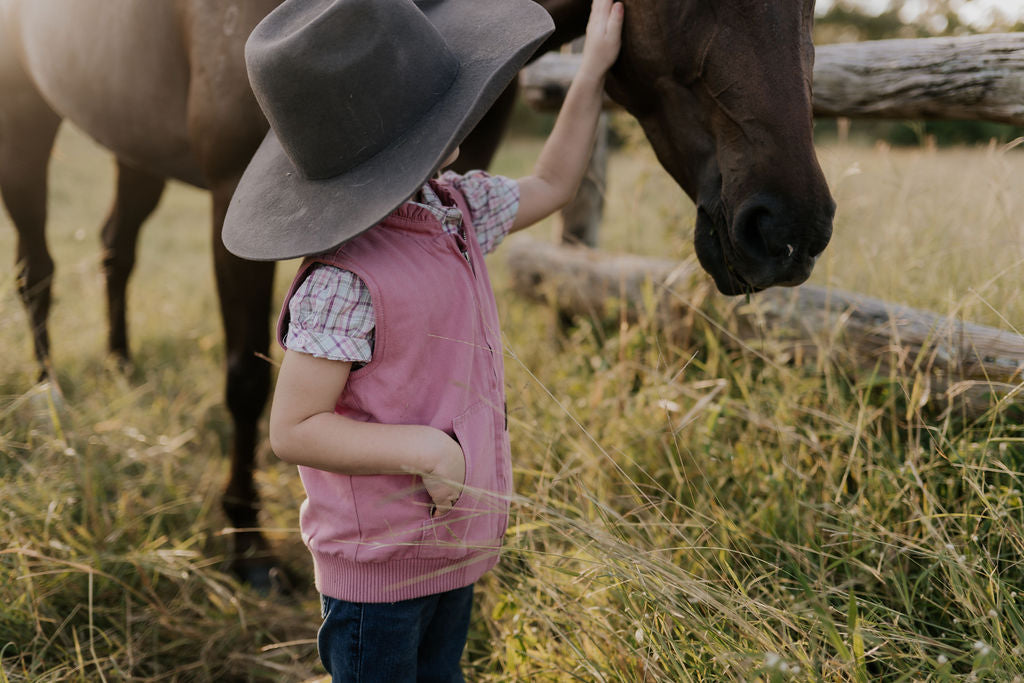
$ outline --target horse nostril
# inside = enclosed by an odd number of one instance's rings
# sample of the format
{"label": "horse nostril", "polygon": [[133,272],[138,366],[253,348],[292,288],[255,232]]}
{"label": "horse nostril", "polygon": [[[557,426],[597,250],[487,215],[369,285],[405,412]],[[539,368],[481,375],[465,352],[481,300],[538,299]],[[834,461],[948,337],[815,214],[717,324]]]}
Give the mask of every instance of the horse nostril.
{"label": "horse nostril", "polygon": [[818,254],[823,250],[831,233],[831,220],[821,220],[803,205],[796,206],[782,198],[768,193],[763,193],[746,199],[735,214],[730,229],[728,246],[732,246],[730,264],[732,274],[755,289],[761,289],[775,285],[796,285],[806,280],[810,275]]}
{"label": "horse nostril", "polygon": [[737,248],[753,261],[760,262],[791,256],[795,250],[794,246],[777,234],[774,212],[766,205],[759,202],[748,205],[742,209],[735,223],[735,240]]}

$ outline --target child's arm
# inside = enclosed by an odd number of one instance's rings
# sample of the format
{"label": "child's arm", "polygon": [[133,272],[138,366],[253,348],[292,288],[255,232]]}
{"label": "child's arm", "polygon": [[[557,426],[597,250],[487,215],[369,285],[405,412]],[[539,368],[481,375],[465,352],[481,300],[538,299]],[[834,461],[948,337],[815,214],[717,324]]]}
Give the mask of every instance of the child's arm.
{"label": "child's arm", "polygon": [[347,475],[394,474],[420,474],[439,514],[446,512],[457,500],[465,474],[465,460],[460,445],[443,431],[422,425],[390,425],[360,422],[334,413],[335,404],[348,379],[351,363],[325,359],[287,350],[278,377],[271,408],[269,436],[272,448],[277,456],[290,463]]}
{"label": "child's arm", "polygon": [[564,206],[575,196],[590,158],[598,118],[602,109],[605,75],[619,53],[624,9],[622,3],[609,0],[594,0],[587,28],[581,66],[569,89],[553,130],[542,149],[531,175],[519,180],[520,204],[511,232],[515,232],[533,224]]}

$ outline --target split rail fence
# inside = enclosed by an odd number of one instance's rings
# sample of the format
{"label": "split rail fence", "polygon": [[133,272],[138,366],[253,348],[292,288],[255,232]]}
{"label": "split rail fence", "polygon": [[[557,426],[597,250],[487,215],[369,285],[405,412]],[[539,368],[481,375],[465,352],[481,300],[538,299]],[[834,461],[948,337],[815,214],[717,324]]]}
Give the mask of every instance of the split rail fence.
{"label": "split rail fence", "polygon": [[[720,309],[725,342],[773,339],[781,356],[799,361],[826,352],[862,367],[916,371],[915,401],[939,400],[974,413],[988,408],[994,400],[1024,402],[1024,337],[1019,329],[1001,330],[837,290],[808,285],[792,289],[771,289],[748,300],[719,298],[694,262],[680,263],[631,255],[611,255],[577,245],[596,246],[603,201],[608,144],[602,133],[578,200],[563,213],[562,246],[523,240],[508,246],[508,259],[517,291],[528,297],[553,303],[564,313],[628,319],[654,312],[675,334],[689,334],[696,320],[709,318],[709,308]],[[1024,126],[1024,32],[949,38],[890,40],[818,46],[814,70],[814,113],[818,117],[987,120]],[[557,110],[579,63],[579,54],[553,53],[541,58],[522,73],[520,83],[527,102],[539,110]]]}

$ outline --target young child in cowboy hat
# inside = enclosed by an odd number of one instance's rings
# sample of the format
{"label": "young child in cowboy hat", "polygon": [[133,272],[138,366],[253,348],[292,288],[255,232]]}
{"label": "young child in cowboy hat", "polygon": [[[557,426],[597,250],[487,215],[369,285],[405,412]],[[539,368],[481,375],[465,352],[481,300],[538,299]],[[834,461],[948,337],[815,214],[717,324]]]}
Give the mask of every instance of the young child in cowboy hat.
{"label": "young child in cowboy hat", "polygon": [[270,419],[270,442],[277,456],[298,466],[308,496],[301,509],[301,533],[313,556],[324,616],[318,639],[321,659],[335,681],[462,681],[459,663],[467,634],[474,581],[496,563],[507,522],[511,472],[498,318],[483,256],[508,233],[529,226],[563,206],[574,195],[584,173],[602,103],[604,76],[618,55],[623,14],[621,2],[594,0],[580,69],[532,175],[514,181],[481,173],[433,175],[456,157],[460,143],[554,27],[544,9],[528,0],[287,0],[257,26],[245,47],[251,85],[272,127],[241,180],[224,223],[223,240],[230,251],[245,258],[269,260],[306,256],[283,307],[278,335],[286,351],[277,382]]}

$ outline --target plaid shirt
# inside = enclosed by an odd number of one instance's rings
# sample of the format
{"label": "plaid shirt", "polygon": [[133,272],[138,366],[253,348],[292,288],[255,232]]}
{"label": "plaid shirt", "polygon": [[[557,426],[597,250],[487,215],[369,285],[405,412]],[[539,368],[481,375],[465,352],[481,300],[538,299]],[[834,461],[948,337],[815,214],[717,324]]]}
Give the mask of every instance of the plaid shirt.
{"label": "plaid shirt", "polygon": [[[317,264],[300,285],[288,303],[290,320],[284,344],[286,348],[322,358],[366,364],[372,356],[375,316],[368,289],[359,277],[350,272],[330,265]],[[519,190],[516,181],[500,176],[493,176],[481,171],[472,171],[463,176],[450,172],[444,173],[443,180],[453,184],[466,198],[481,249],[485,254],[493,251],[510,231],[519,206]],[[462,228],[462,216],[458,209],[445,206],[428,183],[422,187],[419,204],[432,212],[438,219],[446,233],[456,235]]]}

